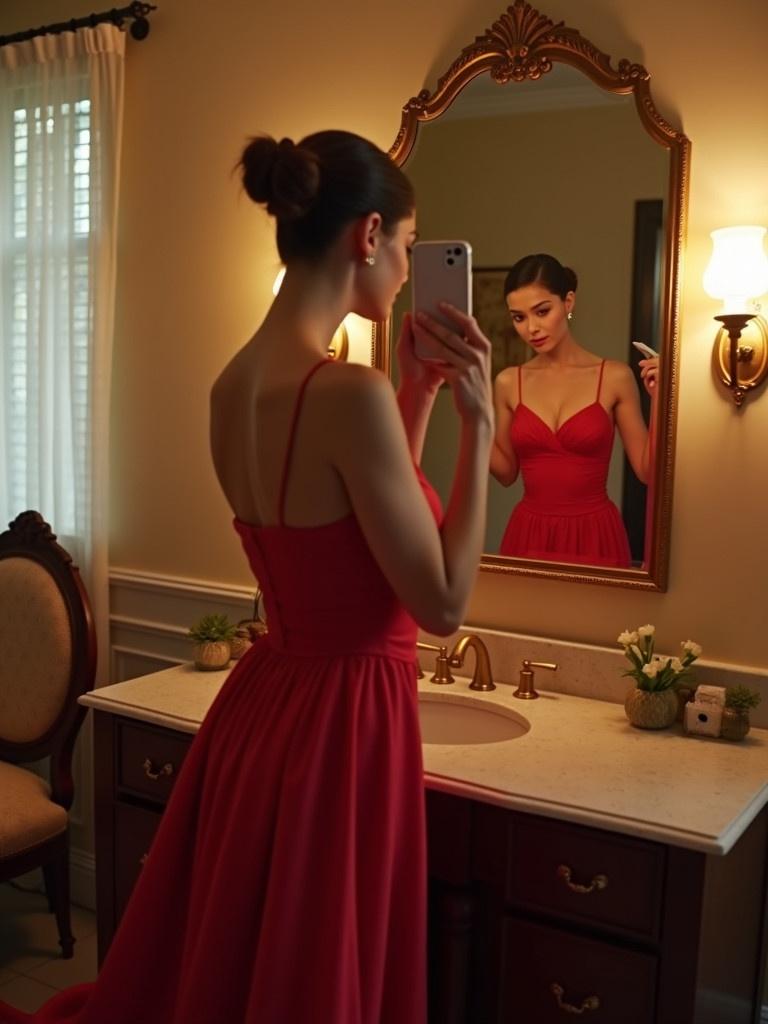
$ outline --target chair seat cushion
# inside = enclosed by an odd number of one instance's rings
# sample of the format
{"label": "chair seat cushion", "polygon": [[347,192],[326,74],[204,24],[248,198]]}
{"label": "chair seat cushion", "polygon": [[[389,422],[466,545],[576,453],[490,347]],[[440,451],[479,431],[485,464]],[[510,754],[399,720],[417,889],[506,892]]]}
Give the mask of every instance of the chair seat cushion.
{"label": "chair seat cushion", "polygon": [[63,808],[51,801],[48,784],[29,770],[0,761],[0,861],[28,850],[64,832],[68,824],[68,814]]}

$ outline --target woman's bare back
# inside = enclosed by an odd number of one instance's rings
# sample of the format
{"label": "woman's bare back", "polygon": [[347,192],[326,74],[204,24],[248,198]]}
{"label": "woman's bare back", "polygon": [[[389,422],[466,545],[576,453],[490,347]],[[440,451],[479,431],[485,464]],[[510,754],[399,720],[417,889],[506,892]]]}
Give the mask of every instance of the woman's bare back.
{"label": "woman's bare back", "polygon": [[[224,369],[212,388],[210,416],[211,449],[217,477],[235,516],[243,522],[258,526],[280,523],[280,490],[288,453],[289,439],[302,385],[319,361],[312,352],[293,353],[290,361],[256,338],[247,344]],[[283,522],[290,526],[312,526],[331,522],[348,514],[352,509],[343,483],[333,464],[333,453],[327,449],[327,417],[332,414],[336,373],[345,369],[336,365],[311,375],[298,412],[287,475]]]}

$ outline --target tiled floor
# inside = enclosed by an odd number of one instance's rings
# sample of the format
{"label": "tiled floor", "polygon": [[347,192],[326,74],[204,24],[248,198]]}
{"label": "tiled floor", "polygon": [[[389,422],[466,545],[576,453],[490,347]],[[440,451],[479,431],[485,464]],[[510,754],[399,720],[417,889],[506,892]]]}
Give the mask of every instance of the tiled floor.
{"label": "tiled floor", "polygon": [[72,930],[76,940],[73,959],[61,960],[55,917],[48,912],[46,899],[43,895],[22,892],[7,884],[0,884],[0,999],[21,1010],[31,1012],[37,1009],[59,989],[95,979],[97,972],[96,923],[93,912],[72,906]]}

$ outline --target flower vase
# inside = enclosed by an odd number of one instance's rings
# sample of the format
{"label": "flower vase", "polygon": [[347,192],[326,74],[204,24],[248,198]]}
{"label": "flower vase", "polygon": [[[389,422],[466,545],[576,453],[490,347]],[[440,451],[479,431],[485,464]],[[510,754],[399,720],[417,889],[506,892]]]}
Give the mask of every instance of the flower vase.
{"label": "flower vase", "polygon": [[630,724],[638,728],[651,729],[660,729],[669,727],[676,719],[679,705],[677,695],[674,690],[670,689],[659,691],[647,691],[634,687],[629,691],[625,700],[625,712]]}
{"label": "flower vase", "polygon": [[744,739],[750,729],[750,723],[749,712],[746,710],[738,710],[734,708],[730,708],[726,706],[723,710],[720,735],[723,738],[734,741],[739,741]]}

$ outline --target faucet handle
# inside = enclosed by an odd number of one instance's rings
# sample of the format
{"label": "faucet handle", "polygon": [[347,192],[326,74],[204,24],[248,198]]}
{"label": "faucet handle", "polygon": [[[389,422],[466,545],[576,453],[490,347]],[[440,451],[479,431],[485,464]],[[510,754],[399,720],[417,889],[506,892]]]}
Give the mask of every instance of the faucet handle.
{"label": "faucet handle", "polygon": [[534,668],[542,668],[550,670],[556,670],[558,666],[557,663],[547,662],[538,662],[527,659],[523,659],[520,674],[518,688],[514,691],[513,696],[522,699],[536,699],[540,696],[535,688],[534,681]]}
{"label": "faucet handle", "polygon": [[[415,645],[418,649],[437,652],[436,665],[435,673],[431,678],[431,682],[438,684],[449,684],[454,682],[454,678],[451,673],[447,647],[443,645],[435,645],[420,641]],[[417,678],[423,678],[424,674],[417,659]]]}

